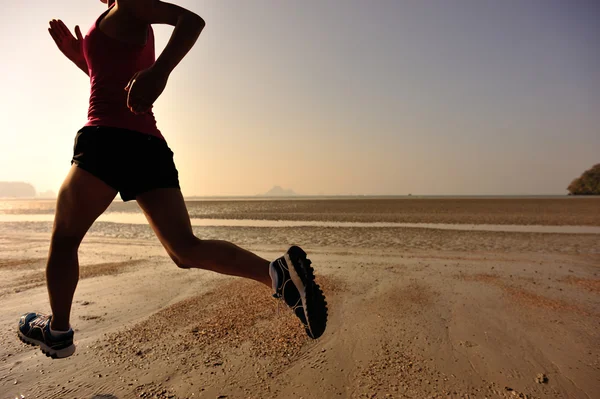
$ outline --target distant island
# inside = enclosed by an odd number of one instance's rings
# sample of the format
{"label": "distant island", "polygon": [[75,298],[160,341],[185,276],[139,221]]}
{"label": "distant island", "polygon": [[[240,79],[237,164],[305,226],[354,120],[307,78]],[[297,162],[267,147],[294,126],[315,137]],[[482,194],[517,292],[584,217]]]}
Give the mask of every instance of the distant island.
{"label": "distant island", "polygon": [[34,186],[28,183],[24,182],[0,182],[0,198],[56,198],[56,194],[52,191],[46,191],[38,194]]}
{"label": "distant island", "polygon": [[299,195],[297,194],[291,189],[284,189],[280,186],[277,185],[267,192],[263,194],[259,194],[259,196],[272,197],[287,197],[295,196]]}
{"label": "distant island", "polygon": [[23,182],[0,182],[0,197],[5,198],[32,198],[36,197],[36,192],[35,188],[31,184]]}
{"label": "distant island", "polygon": [[569,195],[600,195],[600,164],[596,164],[590,169],[584,172],[580,177],[573,180],[567,189],[569,191]]}

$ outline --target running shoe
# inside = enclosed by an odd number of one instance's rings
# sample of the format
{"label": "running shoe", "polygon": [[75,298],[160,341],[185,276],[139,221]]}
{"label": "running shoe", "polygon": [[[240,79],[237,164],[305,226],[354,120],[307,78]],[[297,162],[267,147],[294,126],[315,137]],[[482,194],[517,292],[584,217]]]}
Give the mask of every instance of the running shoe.
{"label": "running shoe", "polygon": [[307,335],[314,339],[319,338],[324,332],[326,328],[328,310],[324,295],[319,285],[315,283],[314,270],[311,266],[311,262],[304,251],[297,246],[292,246],[284,255],[271,263],[269,271],[273,282],[274,297],[283,300],[292,310],[304,325]]}
{"label": "running shoe", "polygon": [[72,355],[75,351],[75,346],[73,342],[74,333],[72,329],[55,337],[50,332],[50,328],[51,316],[33,313],[28,313],[21,316],[18,327],[18,335],[21,341],[32,346],[39,346],[42,352],[47,356],[55,359],[60,358],[64,358]]}

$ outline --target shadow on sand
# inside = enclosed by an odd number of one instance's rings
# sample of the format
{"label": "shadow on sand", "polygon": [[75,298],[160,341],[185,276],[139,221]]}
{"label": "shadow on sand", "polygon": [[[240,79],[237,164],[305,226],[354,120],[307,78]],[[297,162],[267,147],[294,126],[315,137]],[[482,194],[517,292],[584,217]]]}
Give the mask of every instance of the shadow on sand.
{"label": "shadow on sand", "polygon": [[113,395],[109,394],[98,394],[93,396],[89,399],[119,399],[119,398]]}

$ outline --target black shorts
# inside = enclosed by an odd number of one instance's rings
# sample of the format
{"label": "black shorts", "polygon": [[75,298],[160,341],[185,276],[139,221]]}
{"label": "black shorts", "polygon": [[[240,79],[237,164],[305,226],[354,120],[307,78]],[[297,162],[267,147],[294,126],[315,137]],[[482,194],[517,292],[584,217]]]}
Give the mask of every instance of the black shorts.
{"label": "black shorts", "polygon": [[77,133],[74,144],[74,153],[71,163],[76,165],[97,177],[119,192],[123,201],[129,201],[134,199],[140,194],[158,188],[179,188],[178,172],[174,164],[173,153],[164,140],[154,136],[120,128],[92,126],[86,126]]}

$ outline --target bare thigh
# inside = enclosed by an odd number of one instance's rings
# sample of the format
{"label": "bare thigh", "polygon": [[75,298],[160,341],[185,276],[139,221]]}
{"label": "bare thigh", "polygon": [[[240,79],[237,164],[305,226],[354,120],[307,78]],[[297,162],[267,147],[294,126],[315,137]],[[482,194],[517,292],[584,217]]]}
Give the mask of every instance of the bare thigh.
{"label": "bare thigh", "polygon": [[81,241],[95,220],[106,210],[117,194],[116,190],[85,170],[73,165],[61,187],[57,201],[53,233],[53,238],[66,240],[77,243]]}
{"label": "bare thigh", "polygon": [[193,232],[189,216],[182,193],[179,189],[173,188],[166,188],[162,189],[157,189],[137,196],[136,200],[146,216],[153,230],[171,257],[180,251],[180,249],[193,244],[196,239]]}

